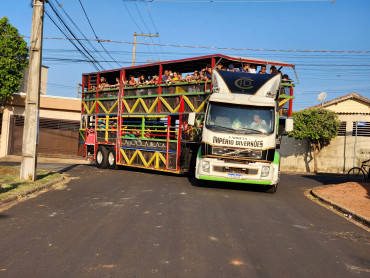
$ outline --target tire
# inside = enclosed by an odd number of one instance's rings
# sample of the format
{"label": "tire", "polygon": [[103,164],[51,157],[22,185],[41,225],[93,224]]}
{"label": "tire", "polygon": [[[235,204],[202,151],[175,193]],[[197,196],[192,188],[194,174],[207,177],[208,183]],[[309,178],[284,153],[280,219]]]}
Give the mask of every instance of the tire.
{"label": "tire", "polygon": [[363,182],[365,178],[365,174],[363,170],[364,169],[362,169],[358,167],[352,167],[348,172],[348,179],[349,181],[358,182]]}
{"label": "tire", "polygon": [[107,158],[108,166],[109,169],[116,169],[116,155],[115,150],[114,148],[110,148],[108,152]]}
{"label": "tire", "polygon": [[269,185],[265,186],[265,191],[266,193],[275,194],[277,192],[278,184],[274,185]]}
{"label": "tire", "polygon": [[105,147],[101,146],[99,146],[97,150],[96,157],[96,164],[97,168],[104,169],[106,169],[108,166],[108,151]]}

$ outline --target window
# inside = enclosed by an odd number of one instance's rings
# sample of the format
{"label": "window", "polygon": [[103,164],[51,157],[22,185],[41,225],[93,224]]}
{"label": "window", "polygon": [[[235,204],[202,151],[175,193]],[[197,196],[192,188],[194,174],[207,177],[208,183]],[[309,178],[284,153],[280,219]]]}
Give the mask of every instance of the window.
{"label": "window", "polygon": [[[370,137],[370,122],[358,122],[353,122],[353,127],[352,136],[355,136],[356,134],[356,123],[357,123],[357,136],[361,136]],[[364,123],[364,125],[363,125],[359,123]]]}
{"label": "window", "polygon": [[338,128],[337,133],[338,136],[345,136],[346,134],[346,126],[347,122],[341,122]]}

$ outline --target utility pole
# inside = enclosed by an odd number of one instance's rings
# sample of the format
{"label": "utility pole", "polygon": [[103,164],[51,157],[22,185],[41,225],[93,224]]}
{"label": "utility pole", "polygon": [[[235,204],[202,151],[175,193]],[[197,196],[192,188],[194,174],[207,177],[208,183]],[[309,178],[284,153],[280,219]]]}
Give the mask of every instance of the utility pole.
{"label": "utility pole", "polygon": [[[159,36],[158,32],[156,35],[152,35],[151,33],[147,34],[142,34],[144,33],[138,34],[135,32],[134,35],[133,52],[132,62],[132,66],[135,66],[136,52],[136,44],[141,43],[147,39],[151,37],[159,37]],[[147,38],[145,38],[141,41],[137,43],[137,36],[145,37]]]}
{"label": "utility pole", "polygon": [[82,87],[82,84],[81,83],[77,83],[77,87],[78,85],[77,90],[77,98],[79,98],[80,92],[80,87]]}
{"label": "utility pole", "polygon": [[153,60],[147,59],[146,62],[147,60],[147,64],[152,63],[160,62],[162,60]]}
{"label": "utility pole", "polygon": [[43,31],[44,9],[44,3],[48,0],[33,0],[33,13],[31,34],[29,68],[27,92],[25,106],[25,118],[23,135],[22,154],[22,158],[20,174],[20,180],[30,180],[35,181],[37,178],[36,172],[37,166],[37,156],[38,134],[39,110],[41,79],[41,69],[42,49]]}

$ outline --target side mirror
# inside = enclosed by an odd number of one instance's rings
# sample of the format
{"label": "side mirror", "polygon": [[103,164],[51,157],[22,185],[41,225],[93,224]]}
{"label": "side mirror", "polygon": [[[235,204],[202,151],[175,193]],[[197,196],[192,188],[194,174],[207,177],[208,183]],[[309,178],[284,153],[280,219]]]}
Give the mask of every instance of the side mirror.
{"label": "side mirror", "polygon": [[195,124],[195,119],[196,113],[192,112],[190,113],[189,114],[188,121],[188,125],[194,126]]}
{"label": "side mirror", "polygon": [[290,132],[293,131],[293,118],[287,118],[285,121],[285,130],[286,132]]}

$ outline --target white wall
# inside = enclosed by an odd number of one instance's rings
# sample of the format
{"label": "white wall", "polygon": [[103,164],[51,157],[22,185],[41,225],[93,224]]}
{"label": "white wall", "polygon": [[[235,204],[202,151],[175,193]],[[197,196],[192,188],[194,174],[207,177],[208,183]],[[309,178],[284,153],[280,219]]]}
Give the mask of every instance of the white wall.
{"label": "white wall", "polygon": [[[318,172],[335,173],[347,173],[349,169],[353,167],[355,137],[350,135],[348,136],[339,136],[333,139],[330,144],[322,149],[318,157]],[[281,170],[284,171],[309,172],[313,172],[313,153],[307,141],[303,140],[297,140],[293,138],[283,137],[280,151],[281,157]],[[355,166],[359,166],[363,160],[370,159],[370,137],[357,136],[356,151]]]}

